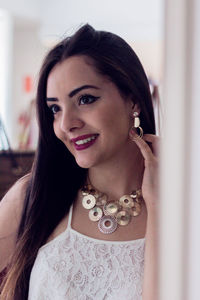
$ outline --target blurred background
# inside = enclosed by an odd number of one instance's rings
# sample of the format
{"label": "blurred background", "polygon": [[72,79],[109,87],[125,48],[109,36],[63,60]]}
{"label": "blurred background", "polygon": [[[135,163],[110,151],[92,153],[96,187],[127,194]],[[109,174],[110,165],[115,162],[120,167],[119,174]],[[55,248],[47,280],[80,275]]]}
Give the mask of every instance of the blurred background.
{"label": "blurred background", "polygon": [[[200,209],[199,193],[200,147],[200,128],[199,123],[200,103],[199,99],[200,89],[200,0],[125,0],[121,1],[113,0],[56,0],[0,0],[0,178],[0,197],[15,180],[30,170],[37,142],[38,129],[35,114],[35,97],[39,70],[43,59],[49,48],[62,38],[71,34],[80,26],[85,23],[89,23],[97,29],[114,32],[124,38],[133,48],[139,56],[148,77],[153,97],[156,120],[157,134],[162,136],[161,151],[160,191],[159,262],[159,300],[195,300],[200,299],[199,283],[200,273],[200,237],[199,233],[200,223],[199,213]],[[162,111],[158,112],[158,102],[159,98]]]}

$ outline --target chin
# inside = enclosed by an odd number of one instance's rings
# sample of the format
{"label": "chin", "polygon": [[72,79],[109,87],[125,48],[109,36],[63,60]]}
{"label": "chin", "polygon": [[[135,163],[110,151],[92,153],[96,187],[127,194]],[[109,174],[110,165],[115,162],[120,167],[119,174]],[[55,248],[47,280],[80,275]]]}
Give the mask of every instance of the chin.
{"label": "chin", "polygon": [[76,163],[77,163],[79,167],[87,169],[92,167],[94,165],[90,162],[92,161],[82,160],[80,160],[76,159]]}

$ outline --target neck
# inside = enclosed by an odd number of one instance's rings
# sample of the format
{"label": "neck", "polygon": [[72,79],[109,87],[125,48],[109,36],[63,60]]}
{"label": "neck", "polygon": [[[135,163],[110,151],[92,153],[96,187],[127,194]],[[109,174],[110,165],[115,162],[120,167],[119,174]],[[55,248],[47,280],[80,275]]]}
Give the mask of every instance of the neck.
{"label": "neck", "polygon": [[120,197],[125,194],[130,194],[133,190],[140,189],[141,187],[144,169],[144,161],[141,153],[137,146],[133,144],[130,149],[126,149],[125,153],[123,153],[116,158],[105,163],[94,167],[90,168],[88,173],[90,181],[94,188],[108,195],[109,199],[112,198],[116,199]]}

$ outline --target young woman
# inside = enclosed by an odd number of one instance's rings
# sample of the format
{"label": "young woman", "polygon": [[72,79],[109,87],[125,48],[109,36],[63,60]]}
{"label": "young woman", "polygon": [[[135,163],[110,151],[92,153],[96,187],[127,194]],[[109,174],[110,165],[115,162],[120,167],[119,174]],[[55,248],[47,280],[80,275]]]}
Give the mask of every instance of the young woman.
{"label": "young woman", "polygon": [[121,38],[111,33],[95,30],[89,25],[84,25],[72,36],[63,40],[50,51],[44,61],[40,74],[37,95],[37,109],[40,132],[37,151],[32,171],[14,185],[1,202],[0,219],[1,254],[0,258],[1,268],[7,267],[7,275],[2,285],[1,299],[11,300],[84,299],[97,299],[156,300],[157,269],[156,265],[157,245],[158,168],[158,139],[155,135],[155,125],[149,84],[140,61],[129,45]]}

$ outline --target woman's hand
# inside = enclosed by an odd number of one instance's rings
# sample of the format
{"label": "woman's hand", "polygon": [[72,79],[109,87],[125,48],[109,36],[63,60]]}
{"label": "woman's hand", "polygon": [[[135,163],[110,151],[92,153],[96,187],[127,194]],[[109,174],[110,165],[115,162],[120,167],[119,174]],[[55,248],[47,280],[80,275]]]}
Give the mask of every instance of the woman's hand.
{"label": "woman's hand", "polygon": [[[157,208],[159,192],[159,182],[158,178],[159,178],[158,174],[159,170],[159,143],[160,139],[158,136],[150,134],[145,134],[142,138],[138,137],[135,141],[135,142],[141,151],[142,154],[144,158],[144,166],[145,166],[142,184],[142,191],[143,197],[147,207],[147,210],[155,209]],[[150,145],[147,144],[150,143]]]}
{"label": "woman's hand", "polygon": [[158,178],[159,162],[159,137],[151,134],[145,134],[143,138],[139,138],[135,140],[135,141],[141,152],[144,158],[144,166],[145,166],[142,185],[142,191],[144,200],[146,204],[148,216],[147,221],[146,231],[145,238],[145,255],[143,288],[142,299],[145,300],[158,300],[158,234],[159,230],[158,217],[158,212],[159,182]]}

